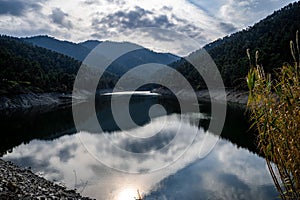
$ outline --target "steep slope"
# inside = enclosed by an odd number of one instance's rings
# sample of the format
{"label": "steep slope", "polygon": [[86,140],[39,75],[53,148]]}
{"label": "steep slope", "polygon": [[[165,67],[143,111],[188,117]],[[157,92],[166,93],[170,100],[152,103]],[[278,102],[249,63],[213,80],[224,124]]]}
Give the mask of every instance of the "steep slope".
{"label": "steep slope", "polygon": [[[249,68],[249,62],[245,51],[250,48],[253,59],[256,50],[259,50],[259,58],[258,62],[264,67],[267,72],[271,72],[276,68],[281,67],[286,62],[293,62],[290,50],[290,40],[294,39],[296,31],[300,29],[300,1],[292,3],[262,20],[253,26],[241,31],[225,37],[209,44],[204,47],[212,57],[218,67],[224,81],[226,87],[234,87],[245,88],[245,77]],[[183,60],[174,64],[191,82],[195,88],[199,88],[203,87],[203,83],[201,86],[201,79],[188,63]],[[192,55],[198,54],[195,51]]]}
{"label": "steep slope", "polygon": [[[69,57],[40,47],[34,46],[20,39],[6,36],[0,36],[0,94],[16,94],[32,92],[67,92],[72,91],[75,78],[78,70],[81,65],[81,62]],[[100,82],[101,88],[106,88],[110,86],[112,82],[114,82],[115,76],[105,73],[105,83]]]}

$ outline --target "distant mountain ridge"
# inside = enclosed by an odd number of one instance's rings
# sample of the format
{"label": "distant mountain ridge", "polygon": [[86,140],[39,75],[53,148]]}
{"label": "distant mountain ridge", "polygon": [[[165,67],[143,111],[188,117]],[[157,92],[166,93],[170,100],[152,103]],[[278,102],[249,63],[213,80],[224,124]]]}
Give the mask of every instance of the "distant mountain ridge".
{"label": "distant mountain ridge", "polygon": [[87,48],[90,50],[94,49],[95,47],[101,43],[101,41],[95,40],[87,40],[87,41],[79,43],[78,44]]}
{"label": "distant mountain ridge", "polygon": [[[180,59],[179,57],[169,53],[158,53],[143,47],[141,49],[127,53],[115,61],[113,63],[108,69],[109,72],[119,75],[123,74],[134,67],[142,64],[151,63],[157,63],[166,65],[171,63]],[[88,40],[84,42],[78,43],[78,44],[67,41],[62,41],[58,40],[53,37],[45,36],[33,36],[35,37],[21,38],[25,41],[32,44],[69,56],[78,60],[83,61],[93,48],[103,42],[95,40]],[[116,42],[106,41],[106,43],[110,43],[116,47],[126,45],[126,42]]]}
{"label": "distant mountain ridge", "polygon": [[24,41],[40,47],[41,47],[66,55],[75,59],[79,61],[83,61],[90,51],[90,49],[84,46],[74,43],[67,41],[62,41],[58,40],[53,37],[50,37],[45,35],[43,36],[38,36],[23,38],[21,39]]}

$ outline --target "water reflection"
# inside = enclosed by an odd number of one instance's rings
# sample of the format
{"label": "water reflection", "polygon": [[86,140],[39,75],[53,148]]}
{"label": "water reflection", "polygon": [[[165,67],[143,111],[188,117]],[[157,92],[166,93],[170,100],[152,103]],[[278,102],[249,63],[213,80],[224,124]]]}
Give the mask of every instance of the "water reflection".
{"label": "water reflection", "polygon": [[[76,133],[71,107],[64,107],[63,108],[49,109],[41,108],[43,109],[27,110],[8,114],[6,113],[0,113],[0,124],[2,136],[0,143],[0,156],[11,150],[15,147],[23,143],[27,143],[34,139],[51,140],[55,139],[67,134],[72,134]],[[135,96],[130,103],[131,113],[136,124],[143,125],[149,122],[150,120],[148,113],[149,108],[154,104],[163,103],[166,108],[167,108],[168,114],[173,112],[177,107],[176,101],[171,104],[168,102],[166,103],[155,96],[151,97],[147,96]],[[98,94],[96,108],[98,120],[103,130],[107,132],[120,130],[113,118],[110,106],[110,96],[99,96]],[[93,111],[85,110],[83,109],[87,107],[83,103],[76,106],[76,108],[81,110],[84,116],[88,116]],[[117,103],[118,109],[123,113],[124,107],[121,96]],[[84,118],[81,122],[87,124],[87,130],[93,133],[93,126],[88,126],[88,122],[89,118]],[[131,129],[135,127],[127,127]]]}
{"label": "water reflection", "polygon": [[[186,120],[182,123],[181,118],[176,114],[156,118],[156,120],[141,127],[130,129],[126,131],[112,131],[99,134],[93,134],[89,132],[80,132],[74,135],[66,135],[51,141],[32,140],[29,144],[23,144],[15,148],[12,153],[5,155],[4,159],[9,160],[26,167],[31,166],[34,171],[42,173],[47,179],[64,183],[71,188],[77,188],[82,194],[100,199],[109,199],[116,200],[125,198],[134,199],[137,189],[148,199],[275,199],[277,195],[263,159],[245,149],[240,148],[228,141],[223,139],[219,141],[214,149],[208,156],[201,158],[201,146],[205,148],[203,137],[213,140],[217,137],[195,124],[191,123],[195,117],[206,118],[205,116],[193,113],[184,115]],[[125,149],[139,152],[154,151],[151,156],[125,158],[117,154],[111,156],[101,157],[101,161],[97,160],[99,153],[105,155],[110,151],[106,143],[106,137]],[[107,167],[102,163],[103,161],[112,162],[117,168],[122,167],[132,171],[148,172],[153,165],[166,166],[160,170],[151,173],[135,174],[123,173]],[[139,140],[129,141],[127,135],[135,135],[142,133],[151,135],[151,131],[156,131],[164,125],[161,135],[153,138],[146,145]],[[174,131],[181,122],[183,136],[177,145],[163,151],[155,152],[164,144],[170,142],[174,135]],[[178,154],[189,142],[187,138],[192,131],[197,131],[198,134],[193,143],[183,155],[177,161]],[[82,146],[82,141],[86,147]]]}
{"label": "water reflection", "polygon": [[23,143],[29,143],[31,140],[36,139],[51,140],[63,136],[63,135],[76,133],[76,131],[72,117],[72,112],[67,108],[59,108],[49,111],[31,110],[20,112],[16,112],[9,116],[5,115],[2,112],[0,115],[1,138],[0,143],[0,156],[4,154],[8,151],[12,151],[13,148]]}

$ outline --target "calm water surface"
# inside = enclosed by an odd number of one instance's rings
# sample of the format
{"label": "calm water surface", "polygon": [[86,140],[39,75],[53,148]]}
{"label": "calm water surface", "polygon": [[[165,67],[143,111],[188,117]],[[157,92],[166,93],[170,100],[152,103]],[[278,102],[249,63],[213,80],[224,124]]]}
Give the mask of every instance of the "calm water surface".
{"label": "calm water surface", "polygon": [[[207,131],[210,119],[210,106],[206,103],[200,104],[201,113],[185,113],[180,115],[177,101],[160,97],[137,94],[130,100],[130,114],[138,127],[130,127],[126,130],[120,130],[118,126],[114,121],[110,107],[110,95],[98,97],[96,107],[98,119],[103,131],[95,133],[91,130],[77,132],[74,126],[71,108],[66,107],[45,112],[31,111],[2,116],[0,121],[2,136],[0,151],[4,160],[9,160],[23,167],[31,167],[32,170],[48,179],[71,188],[75,188],[84,195],[98,199],[125,200],[133,200],[137,195],[137,189],[147,199],[264,199],[276,199],[278,195],[275,189],[263,158],[258,155],[254,143],[255,137],[247,132],[249,125],[242,109],[233,107],[228,107],[226,122],[221,137]],[[112,152],[108,143],[107,138],[122,149],[135,153],[154,152],[149,156],[135,158]],[[149,108],[155,104],[162,104],[166,110],[166,114],[159,114],[151,119],[148,115]],[[208,155],[202,154],[205,148],[204,137],[206,141],[218,141],[213,150]],[[157,151],[171,143],[179,128],[182,139],[165,151]],[[120,98],[117,103],[119,112],[125,112],[122,102],[122,96],[127,94],[119,94]],[[196,131],[198,133],[192,144],[189,144],[191,133]],[[116,170],[121,168],[131,172],[142,172],[140,173],[126,173]],[[190,147],[181,157],[180,153],[186,146]],[[143,139],[128,139],[132,136],[146,137]],[[157,170],[151,170],[154,166],[164,166]],[[108,167],[107,163],[111,164],[115,169]],[[196,122],[200,119],[200,124]]]}

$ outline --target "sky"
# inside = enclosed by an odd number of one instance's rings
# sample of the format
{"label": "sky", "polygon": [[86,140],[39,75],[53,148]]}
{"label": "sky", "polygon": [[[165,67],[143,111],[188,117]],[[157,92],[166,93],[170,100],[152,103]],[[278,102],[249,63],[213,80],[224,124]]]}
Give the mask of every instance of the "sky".
{"label": "sky", "polygon": [[173,53],[182,54],[186,54],[208,43],[245,28],[252,25],[277,10],[290,3],[296,1],[290,0],[163,0],[67,0],[63,1],[59,0],[0,0],[0,34],[10,35],[19,37],[39,35],[49,35],[61,40],[66,40],[75,42],[79,42],[91,39],[102,40],[128,41],[137,43],[151,49],[159,51],[171,51],[171,44],[180,39],[181,43],[172,49]]}

